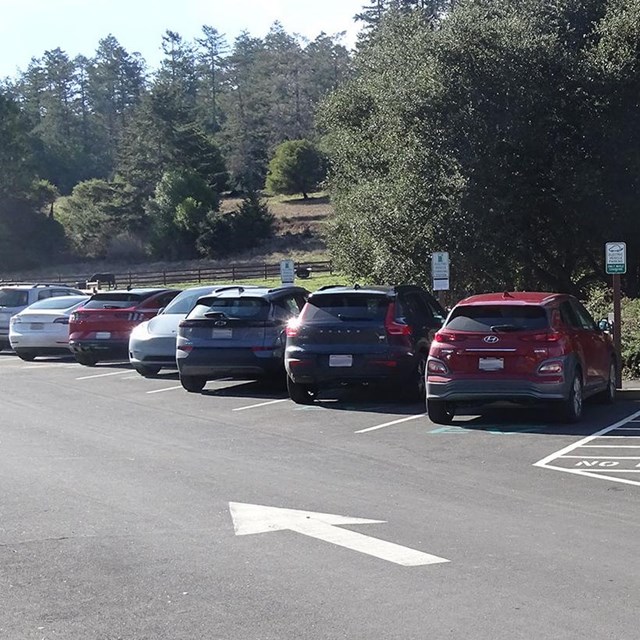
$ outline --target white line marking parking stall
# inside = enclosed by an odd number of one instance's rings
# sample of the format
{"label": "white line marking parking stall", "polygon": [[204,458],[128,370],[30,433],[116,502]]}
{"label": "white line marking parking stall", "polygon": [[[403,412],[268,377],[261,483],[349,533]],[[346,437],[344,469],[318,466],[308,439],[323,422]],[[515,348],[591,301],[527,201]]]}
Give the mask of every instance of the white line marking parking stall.
{"label": "white line marking parking stall", "polygon": [[630,416],[550,455],[534,464],[538,467],[626,484],[640,486],[640,410]]}

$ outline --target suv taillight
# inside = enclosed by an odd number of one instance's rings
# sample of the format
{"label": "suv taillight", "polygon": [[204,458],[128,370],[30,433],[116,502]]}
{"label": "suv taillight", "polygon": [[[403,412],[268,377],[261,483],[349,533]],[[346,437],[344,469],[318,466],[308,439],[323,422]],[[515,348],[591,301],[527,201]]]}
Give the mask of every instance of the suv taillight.
{"label": "suv taillight", "polygon": [[532,334],[520,336],[520,341],[531,342],[540,342],[545,343],[558,342],[561,338],[561,334],[558,332],[546,332],[542,333]]}
{"label": "suv taillight", "polygon": [[393,336],[409,336],[412,334],[412,330],[411,326],[405,323],[396,321],[395,314],[396,305],[392,301],[389,305],[385,319],[385,329],[388,335]]}
{"label": "suv taillight", "polygon": [[462,334],[451,332],[436,332],[434,338],[436,342],[443,343],[448,343],[464,341],[468,338]]}
{"label": "suv taillight", "polygon": [[301,321],[300,317],[297,317],[290,320],[287,324],[285,329],[285,333],[287,337],[297,337],[300,327]]}

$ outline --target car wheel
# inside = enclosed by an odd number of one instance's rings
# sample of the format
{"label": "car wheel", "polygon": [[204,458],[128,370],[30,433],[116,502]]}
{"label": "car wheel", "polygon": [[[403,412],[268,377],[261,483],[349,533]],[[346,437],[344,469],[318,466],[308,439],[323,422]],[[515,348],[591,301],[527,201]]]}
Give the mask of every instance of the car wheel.
{"label": "car wheel", "polygon": [[307,384],[297,383],[291,379],[291,377],[287,376],[287,390],[291,399],[298,404],[312,404],[316,398],[317,390],[311,385]]}
{"label": "car wheel", "polygon": [[441,400],[437,400],[427,399],[427,411],[429,419],[434,423],[447,425],[451,423],[455,415],[455,407],[452,403]]}
{"label": "car wheel", "polygon": [[149,377],[157,375],[161,369],[161,366],[137,365],[135,365],[134,368],[138,373],[144,377]]}
{"label": "car wheel", "polygon": [[577,369],[571,382],[567,398],[563,402],[562,418],[564,422],[571,423],[577,422],[581,419],[583,410],[583,390],[581,372]]}
{"label": "car wheel", "polygon": [[33,361],[37,357],[37,353],[32,351],[24,350],[16,350],[15,352],[18,357],[23,360],[29,362]]}
{"label": "car wheel", "polygon": [[207,382],[206,378],[199,376],[180,376],[180,380],[181,384],[185,390],[191,393],[200,393],[204,388]]}
{"label": "car wheel", "polygon": [[76,361],[83,366],[87,366],[91,367],[97,365],[98,359],[95,355],[91,354],[82,354],[78,353],[74,355]]}
{"label": "car wheel", "polygon": [[424,402],[426,395],[426,383],[425,376],[426,372],[427,354],[421,352],[418,355],[418,360],[414,371],[412,380],[408,395],[408,398],[412,400]]}
{"label": "car wheel", "polygon": [[617,389],[616,390],[617,372],[615,361],[611,361],[609,369],[609,375],[606,389],[598,394],[596,397],[597,401],[603,404],[612,404],[615,402]]}

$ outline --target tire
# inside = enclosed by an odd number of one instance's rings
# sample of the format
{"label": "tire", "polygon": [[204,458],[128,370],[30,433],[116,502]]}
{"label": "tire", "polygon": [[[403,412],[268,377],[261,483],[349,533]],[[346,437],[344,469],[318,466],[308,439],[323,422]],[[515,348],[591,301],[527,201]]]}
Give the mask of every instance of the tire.
{"label": "tire", "polygon": [[205,386],[207,381],[206,378],[199,376],[180,376],[180,380],[181,384],[185,390],[191,393],[201,393]]}
{"label": "tire", "polygon": [[292,380],[288,375],[287,378],[287,389],[290,399],[294,401],[297,404],[309,405],[313,403],[317,394],[317,390],[312,385],[297,383]]}
{"label": "tire", "polygon": [[611,361],[609,369],[609,377],[607,383],[607,388],[603,391],[597,394],[596,399],[599,403],[611,405],[615,403],[617,388],[616,390],[617,370],[615,361]]}
{"label": "tire", "polygon": [[96,365],[99,361],[96,355],[92,354],[84,353],[85,354],[79,353],[74,354],[75,359],[80,365],[92,367]]}
{"label": "tire", "polygon": [[576,370],[572,379],[567,398],[563,401],[561,415],[563,422],[568,423],[577,423],[582,417],[584,400],[583,393],[582,377],[580,369]]}
{"label": "tire", "polygon": [[161,366],[153,365],[140,365],[138,364],[133,367],[141,376],[146,377],[151,377],[157,375],[161,369]]}
{"label": "tire", "polygon": [[433,400],[427,399],[426,403],[428,416],[433,423],[447,425],[451,424],[455,415],[455,406],[451,403],[440,400]]}
{"label": "tire", "polygon": [[15,352],[18,357],[23,360],[29,362],[34,361],[37,356],[37,353],[32,351],[24,350],[16,350]]}
{"label": "tire", "polygon": [[426,372],[427,354],[423,352],[418,354],[418,361],[411,380],[410,387],[406,395],[410,401],[424,402],[426,398],[426,381],[425,376]]}

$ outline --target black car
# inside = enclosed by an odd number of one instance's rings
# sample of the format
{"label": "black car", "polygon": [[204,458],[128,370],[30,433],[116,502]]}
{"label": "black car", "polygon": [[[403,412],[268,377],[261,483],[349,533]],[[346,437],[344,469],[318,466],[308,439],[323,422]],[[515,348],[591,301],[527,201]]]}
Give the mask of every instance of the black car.
{"label": "black car", "polygon": [[291,284],[274,288],[231,286],[220,289],[199,299],[195,306],[179,326],[176,349],[176,358],[182,386],[189,392],[201,392],[207,381],[221,376],[250,379],[267,378],[273,380],[281,378],[284,383],[284,359],[285,331],[288,322],[299,314],[309,293],[306,289]]}
{"label": "black car", "polygon": [[355,383],[377,383],[396,384],[415,399],[423,399],[425,395],[425,365],[433,335],[442,325],[446,314],[439,302],[423,288],[415,285],[385,286],[356,286],[325,286],[311,294],[299,318],[288,326],[285,359],[288,391],[291,399],[300,404],[312,403],[320,388]]}

